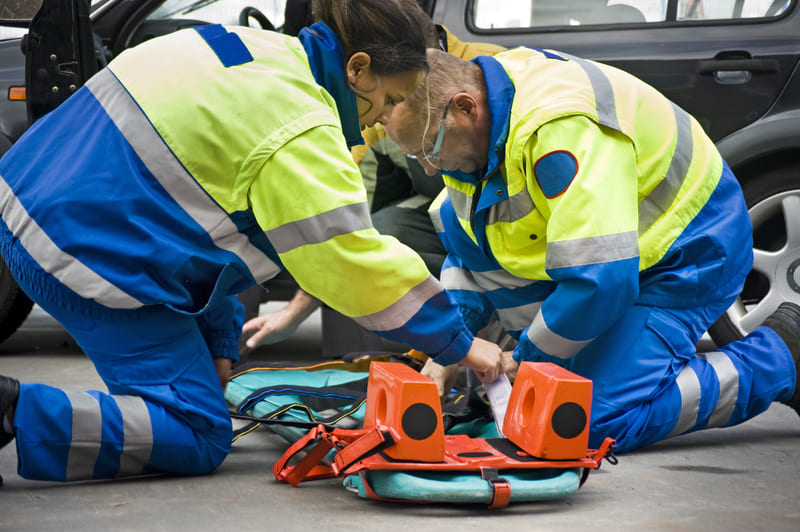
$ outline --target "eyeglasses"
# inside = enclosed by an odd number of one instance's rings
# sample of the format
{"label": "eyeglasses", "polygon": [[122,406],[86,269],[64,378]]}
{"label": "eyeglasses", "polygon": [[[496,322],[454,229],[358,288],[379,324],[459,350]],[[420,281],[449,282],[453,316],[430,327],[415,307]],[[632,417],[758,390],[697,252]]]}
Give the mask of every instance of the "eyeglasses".
{"label": "eyeglasses", "polygon": [[409,158],[417,160],[419,159],[423,159],[430,163],[435,165],[441,161],[439,154],[441,147],[445,130],[446,118],[453,101],[452,97],[445,108],[438,133],[437,134],[432,151],[430,155],[424,155],[424,148],[422,158],[415,155],[408,155]]}

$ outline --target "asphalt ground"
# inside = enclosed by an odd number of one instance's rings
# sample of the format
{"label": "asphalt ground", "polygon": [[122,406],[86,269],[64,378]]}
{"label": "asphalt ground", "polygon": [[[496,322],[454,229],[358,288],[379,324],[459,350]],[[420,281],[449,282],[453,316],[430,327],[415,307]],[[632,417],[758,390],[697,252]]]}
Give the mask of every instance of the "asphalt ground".
{"label": "asphalt ground", "polygon": [[[513,504],[502,510],[489,510],[481,505],[421,504],[382,502],[363,499],[345,490],[338,479],[313,481],[296,488],[275,481],[270,469],[289,444],[268,430],[259,429],[235,442],[231,455],[214,475],[196,477],[153,476],[114,481],[63,483],[24,480],[16,474],[16,458],[13,444],[0,450],[0,473],[5,478],[0,490],[0,531],[193,531],[262,530],[279,531],[376,530],[385,531],[521,530],[568,531],[578,530],[627,531],[800,531],[800,417],[786,406],[775,404],[766,413],[738,427],[703,431],[669,440],[639,451],[620,456],[617,466],[605,462],[578,491],[560,500]],[[0,374],[11,375],[25,382],[42,382],[71,390],[105,389],[90,363],[59,325],[37,308],[19,331],[0,346]],[[252,358],[276,360],[315,360],[321,356],[320,317],[315,313],[288,341],[259,349]]]}

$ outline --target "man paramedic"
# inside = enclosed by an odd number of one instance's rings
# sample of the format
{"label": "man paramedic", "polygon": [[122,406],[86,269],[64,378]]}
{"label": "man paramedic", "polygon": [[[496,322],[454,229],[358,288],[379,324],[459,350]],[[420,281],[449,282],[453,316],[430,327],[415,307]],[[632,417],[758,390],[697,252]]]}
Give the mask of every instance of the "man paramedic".
{"label": "man paramedic", "polygon": [[430,174],[442,170],[446,189],[431,206],[431,215],[449,254],[442,269],[442,282],[459,302],[471,330],[478,331],[496,311],[506,330],[520,340],[516,349],[506,354],[507,372],[512,374],[521,361],[551,361],[594,381],[589,446],[596,446],[607,436],[617,440],[617,451],[627,451],[690,431],[738,424],[767,409],[773,401],[782,401],[800,411],[796,378],[800,344],[800,307],[786,302],[749,336],[710,353],[695,353],[699,337],[735,300],[752,263],[751,227],[742,193],[731,171],[697,121],[649,86],[620,70],[557,52],[520,48],[466,62],[447,54],[429,50],[430,72],[409,99],[395,110],[386,132]]}

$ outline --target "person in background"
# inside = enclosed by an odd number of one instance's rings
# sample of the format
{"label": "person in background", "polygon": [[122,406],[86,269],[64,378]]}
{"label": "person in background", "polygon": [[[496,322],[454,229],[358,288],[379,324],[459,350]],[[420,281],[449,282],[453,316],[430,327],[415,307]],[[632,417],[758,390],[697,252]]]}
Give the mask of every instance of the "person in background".
{"label": "person in background", "polygon": [[411,0],[322,0],[316,4],[315,22],[296,38],[262,30],[206,24],[157,38],[123,52],[59,107],[35,123],[0,161],[0,251],[19,284],[36,303],[62,323],[93,363],[109,390],[81,392],[0,377],[0,447],[16,438],[19,474],[25,478],[62,481],[114,478],[153,472],[189,475],[213,472],[229,453],[232,438],[231,421],[222,392],[237,355],[244,313],[236,294],[287,269],[305,291],[384,336],[408,342],[446,364],[463,363],[489,381],[499,375],[501,348],[472,336],[453,301],[413,251],[372,228],[363,183],[348,148],[362,141],[360,129],[386,122],[394,106],[408,96],[426,70],[424,12]]}
{"label": "person in background", "polygon": [[[469,62],[430,49],[430,71],[409,99],[396,107],[386,131],[406,153],[414,155],[431,176],[442,171],[446,189],[432,205],[432,215],[448,253],[440,279],[459,302],[470,329],[478,332],[494,314],[520,343],[505,355],[506,372],[513,378],[519,362],[552,362],[594,382],[589,445],[598,446],[606,436],[615,439],[621,453],[694,430],[735,425],[756,416],[778,400],[800,411],[797,369],[800,352],[800,307],[786,301],[750,335],[707,354],[695,352],[702,333],[736,300],[752,264],[752,230],[743,195],[735,177],[697,121],[650,86],[619,69],[554,51],[519,48]],[[434,375],[442,390],[445,376]]]}

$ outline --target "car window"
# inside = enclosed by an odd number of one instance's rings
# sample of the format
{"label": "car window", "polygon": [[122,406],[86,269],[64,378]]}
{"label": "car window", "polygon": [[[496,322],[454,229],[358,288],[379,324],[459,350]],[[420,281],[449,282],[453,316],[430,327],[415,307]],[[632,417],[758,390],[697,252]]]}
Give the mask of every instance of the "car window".
{"label": "car window", "polygon": [[[27,23],[36,15],[42,4],[42,0],[0,0],[0,40],[16,38],[20,38],[27,33]],[[109,0],[89,0],[90,10],[108,1]],[[12,26],[13,23],[18,25]]]}
{"label": "car window", "polygon": [[28,20],[34,16],[41,4],[41,0],[4,0],[0,5],[0,40],[15,38],[19,38],[27,32],[26,27],[17,27],[4,25],[14,21],[24,21]]}
{"label": "car window", "polygon": [[[147,19],[181,19],[200,20],[206,22],[232,25],[239,24],[239,17],[244,9],[249,7],[258,9],[277,29],[283,25],[286,0],[166,0],[160,7],[152,12]],[[253,22],[249,24],[258,28],[258,22]]]}
{"label": "car window", "polygon": [[38,10],[41,4],[41,0],[5,0],[0,3],[0,20],[11,20],[30,19]]}
{"label": "car window", "polygon": [[563,0],[556,2],[549,0],[522,0],[511,2],[504,0],[474,0],[473,18],[472,23],[478,29],[529,28],[548,26],[577,26],[597,24],[639,24],[673,22],[693,20],[721,20],[775,17],[785,13],[795,0]]}

